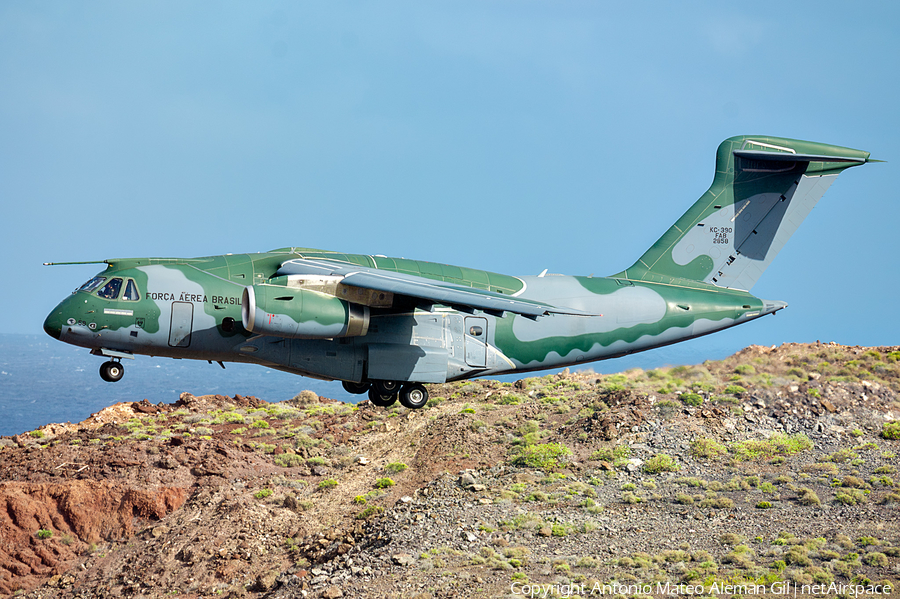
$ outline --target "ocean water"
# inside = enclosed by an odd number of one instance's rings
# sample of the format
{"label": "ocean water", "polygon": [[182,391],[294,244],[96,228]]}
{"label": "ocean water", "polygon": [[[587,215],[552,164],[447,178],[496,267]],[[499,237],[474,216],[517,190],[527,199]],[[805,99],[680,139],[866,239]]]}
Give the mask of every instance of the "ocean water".
{"label": "ocean water", "polygon": [[[99,366],[106,359],[90,355],[88,350],[64,344],[45,335],[0,334],[0,436],[19,434],[49,423],[78,422],[114,403],[148,400],[152,403],[174,403],[184,391],[194,394],[251,395],[270,402],[285,401],[307,389],[325,397],[355,403],[366,397],[345,392],[339,382],[319,381],[254,365],[226,363],[224,371],[218,364],[201,361],[137,356],[135,360],[124,360],[125,376],[116,383],[105,383],[99,376]],[[589,364],[584,367],[600,373],[612,373],[636,367],[648,369],[667,365],[699,363],[707,359],[721,359],[738,349],[689,342],[617,359]],[[530,374],[505,375],[496,378],[508,382],[557,370]]]}

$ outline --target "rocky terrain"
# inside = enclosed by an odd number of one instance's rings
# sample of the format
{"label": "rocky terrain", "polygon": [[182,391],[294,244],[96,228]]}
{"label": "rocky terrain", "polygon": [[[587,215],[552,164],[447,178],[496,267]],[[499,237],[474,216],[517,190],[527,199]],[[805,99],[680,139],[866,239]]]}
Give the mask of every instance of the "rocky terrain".
{"label": "rocky terrain", "polygon": [[759,594],[787,588],[802,596],[898,596],[886,585],[900,582],[900,348],[788,344],[774,348],[750,347],[721,362],[612,375],[567,372],[508,383],[486,380],[431,386],[429,405],[420,411],[339,403],[305,391],[289,402],[271,405],[251,397],[184,396],[175,404],[115,404],[79,424],[53,424],[0,441],[0,581],[0,594],[28,597],[377,597],[408,598],[620,595],[624,597]]}

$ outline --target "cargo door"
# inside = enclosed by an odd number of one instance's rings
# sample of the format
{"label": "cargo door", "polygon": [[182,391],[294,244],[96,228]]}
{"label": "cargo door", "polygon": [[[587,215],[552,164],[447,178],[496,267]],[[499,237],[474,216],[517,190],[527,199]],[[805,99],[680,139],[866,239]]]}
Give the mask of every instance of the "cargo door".
{"label": "cargo door", "polygon": [[487,347],[487,319],[480,317],[465,317],[465,354],[466,364],[473,367],[480,368],[486,367]]}
{"label": "cargo door", "polygon": [[174,347],[189,347],[191,340],[192,325],[193,315],[193,304],[188,302],[172,302],[169,339],[169,346]]}

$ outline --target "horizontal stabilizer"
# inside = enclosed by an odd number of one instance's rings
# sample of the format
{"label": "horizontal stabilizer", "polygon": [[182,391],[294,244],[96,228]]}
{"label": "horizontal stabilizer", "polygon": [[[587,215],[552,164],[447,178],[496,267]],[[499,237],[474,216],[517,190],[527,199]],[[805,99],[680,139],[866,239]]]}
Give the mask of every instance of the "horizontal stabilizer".
{"label": "horizontal stabilizer", "polygon": [[855,157],[803,154],[783,152],[773,152],[746,150],[734,150],[733,155],[743,158],[769,161],[790,162],[833,162],[864,163],[868,160],[864,158]]}

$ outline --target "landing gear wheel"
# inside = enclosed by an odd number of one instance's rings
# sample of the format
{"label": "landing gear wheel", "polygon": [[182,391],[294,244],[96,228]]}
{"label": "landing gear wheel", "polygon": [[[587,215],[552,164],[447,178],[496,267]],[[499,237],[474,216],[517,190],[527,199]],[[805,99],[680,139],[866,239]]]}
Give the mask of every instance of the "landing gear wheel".
{"label": "landing gear wheel", "polygon": [[392,405],[396,402],[398,397],[396,393],[388,394],[381,394],[374,385],[368,390],[368,398],[372,404],[378,407],[388,407]]}
{"label": "landing gear wheel", "polygon": [[373,385],[382,395],[395,394],[400,390],[400,384],[398,381],[394,381],[378,380],[379,381],[374,381]]}
{"label": "landing gear wheel", "polygon": [[405,407],[409,409],[420,409],[428,402],[428,392],[422,384],[416,383],[405,385],[400,392],[399,397],[400,403]]}
{"label": "landing gear wheel", "polygon": [[367,383],[358,383],[347,381],[342,381],[342,388],[349,393],[359,395],[364,394],[370,389],[370,385]]}
{"label": "landing gear wheel", "polygon": [[100,366],[100,375],[103,380],[107,382],[117,382],[124,376],[124,368],[120,363],[112,361],[107,361]]}

